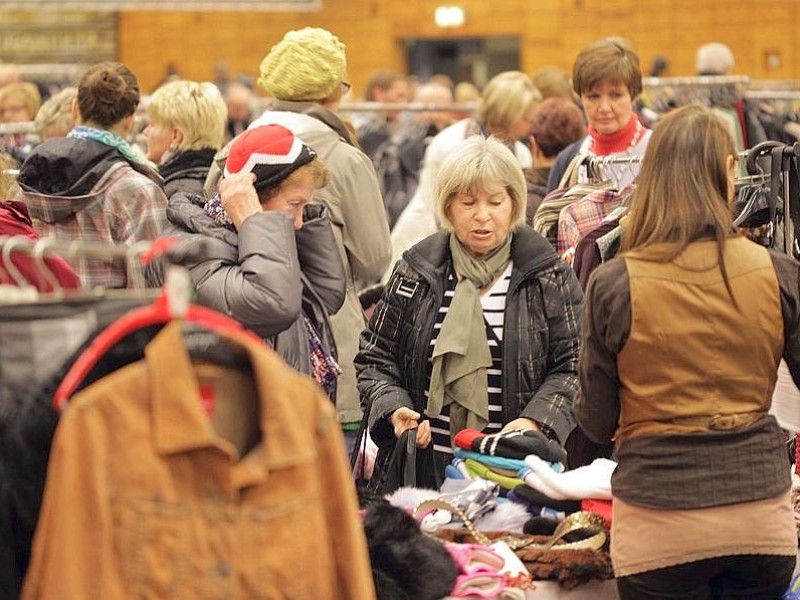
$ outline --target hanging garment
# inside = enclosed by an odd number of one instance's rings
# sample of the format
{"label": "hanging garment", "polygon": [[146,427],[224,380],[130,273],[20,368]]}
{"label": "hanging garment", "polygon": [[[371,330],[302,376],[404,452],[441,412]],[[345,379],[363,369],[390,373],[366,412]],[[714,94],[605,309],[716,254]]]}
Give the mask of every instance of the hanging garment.
{"label": "hanging garment", "polygon": [[101,325],[107,325],[129,310],[144,303],[143,299],[130,298],[117,300],[89,299],[64,303],[31,303],[23,305],[0,306],[0,416],[14,410],[15,401],[23,394],[34,392],[39,384],[48,379],[71,353],[94,331]]}
{"label": "hanging garment", "polygon": [[[144,300],[131,298],[124,300],[96,300],[57,304],[36,304],[0,307],[0,440],[4,441],[0,447],[0,587],[4,598],[16,599],[29,562],[31,542],[40,507],[51,443],[59,415],[52,405],[53,393],[64,374],[98,332],[133,308],[141,305]],[[86,380],[85,385],[125,364],[141,359],[144,345],[156,333],[142,330],[106,355]]]}
{"label": "hanging garment", "polygon": [[[14,253],[11,259],[13,264],[28,283],[41,292],[52,292],[54,283],[63,289],[80,289],[80,280],[68,262],[61,257],[55,257],[49,256],[43,259],[43,266],[37,265],[32,256]],[[0,201],[0,235],[7,236],[24,236],[30,240],[38,240],[39,236],[33,227],[27,207],[22,201]],[[10,270],[6,264],[0,264],[0,284],[20,284],[6,271]],[[54,282],[47,281],[46,274],[41,269],[47,269]]]}
{"label": "hanging garment", "polygon": [[570,204],[561,211],[558,218],[558,230],[557,251],[570,265],[574,256],[576,247],[582,237],[601,224],[604,219],[617,207],[628,203],[635,190],[635,185],[633,184],[620,191],[612,190],[597,190]]}
{"label": "hanging garment", "polygon": [[559,221],[562,211],[577,201],[596,191],[616,191],[615,183],[611,180],[598,183],[580,183],[565,189],[561,188],[549,193],[543,200],[534,216],[533,228],[539,233],[550,241],[554,248],[557,248]]}
{"label": "hanging garment", "polygon": [[[357,503],[333,406],[312,381],[291,371],[271,350],[254,340],[220,334],[231,345],[248,353],[253,376],[231,378],[224,367],[193,365],[184,342],[181,322],[170,322],[145,349],[145,359],[114,372],[73,397],[58,426],[54,440],[40,521],[34,540],[32,559],[22,594],[23,599],[146,598],[375,598],[365,540],[357,516]],[[248,381],[256,392],[261,440],[243,455],[213,427],[209,416],[232,400],[229,390]]]}

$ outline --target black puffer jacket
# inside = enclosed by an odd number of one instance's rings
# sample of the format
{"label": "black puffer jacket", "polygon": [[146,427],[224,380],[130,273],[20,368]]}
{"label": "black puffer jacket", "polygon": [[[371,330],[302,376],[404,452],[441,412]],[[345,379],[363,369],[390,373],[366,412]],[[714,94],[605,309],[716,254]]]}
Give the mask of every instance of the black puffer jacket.
{"label": "black puffer jacket", "polygon": [[[549,243],[526,225],[515,230],[511,248],[513,267],[506,303],[503,343],[503,381],[504,399],[502,422],[507,423],[521,416],[536,420],[563,444],[573,427],[572,404],[578,389],[577,367],[582,301],[581,288],[572,270],[559,259]],[[452,268],[448,232],[439,232],[412,247],[397,264],[366,330],[362,333],[360,350],[355,360],[363,408],[370,405],[370,432],[379,447],[394,443],[394,434],[387,417],[403,405],[424,412],[428,362],[432,351],[430,343],[438,309],[442,303],[446,278]]]}

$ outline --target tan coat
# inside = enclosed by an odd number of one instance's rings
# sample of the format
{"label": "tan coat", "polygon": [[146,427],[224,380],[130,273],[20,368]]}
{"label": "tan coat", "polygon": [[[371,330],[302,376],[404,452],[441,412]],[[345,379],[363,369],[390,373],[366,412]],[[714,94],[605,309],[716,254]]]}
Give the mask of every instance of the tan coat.
{"label": "tan coat", "polygon": [[[373,599],[374,592],[366,545],[341,434],[329,399],[307,378],[290,370],[273,352],[255,340],[235,341],[248,353],[254,377],[216,367],[201,376],[184,349],[180,323],[169,324],[147,347],[144,360],[116,371],[75,396],[62,417],[55,435],[40,520],[34,539],[31,565],[23,589],[22,599],[102,600],[204,598]],[[249,385],[258,390],[253,406],[259,417],[259,442],[240,459],[235,445],[217,433],[217,411],[239,407],[229,404],[235,388]],[[211,406],[208,392],[201,396],[201,386],[211,386]],[[203,411],[204,405],[214,415],[210,419]]]}

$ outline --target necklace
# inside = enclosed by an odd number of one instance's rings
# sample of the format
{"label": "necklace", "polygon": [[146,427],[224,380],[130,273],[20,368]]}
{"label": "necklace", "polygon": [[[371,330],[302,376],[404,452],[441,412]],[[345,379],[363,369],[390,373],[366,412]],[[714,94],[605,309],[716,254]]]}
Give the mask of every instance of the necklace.
{"label": "necklace", "polygon": [[625,152],[626,154],[630,154],[631,150],[636,146],[641,139],[644,133],[644,128],[642,125],[640,120],[636,117],[636,129],[629,145]]}

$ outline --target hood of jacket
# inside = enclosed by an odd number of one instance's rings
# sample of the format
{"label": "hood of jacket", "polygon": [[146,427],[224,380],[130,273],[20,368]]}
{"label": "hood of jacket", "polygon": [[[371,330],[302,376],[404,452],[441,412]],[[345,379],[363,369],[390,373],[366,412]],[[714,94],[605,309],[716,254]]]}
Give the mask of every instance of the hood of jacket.
{"label": "hood of jacket", "polygon": [[114,148],[93,140],[69,138],[53,138],[45,141],[36,148],[21,166],[18,178],[18,182],[23,190],[48,196],[65,197],[73,198],[87,195],[93,192],[96,185],[111,168],[118,163],[127,163],[126,159]]}
{"label": "hood of jacket", "polygon": [[157,172],[145,165],[133,165],[114,148],[93,140],[70,138],[52,138],[39,145],[21,166],[17,181],[22,195],[33,217],[51,224],[67,220],[90,205],[102,200],[108,188],[117,181],[121,169],[129,167],[144,175],[163,188],[163,182]]}
{"label": "hood of jacket", "polygon": [[[334,152],[342,142],[351,143],[331,123],[331,119],[336,119],[342,128],[346,131],[343,124],[334,113],[327,111],[323,114],[327,119],[323,120],[313,112],[308,114],[284,110],[277,110],[273,107],[251,124],[250,129],[260,126],[271,124],[280,124],[291,130],[308,145],[312,147],[323,160]],[[285,104],[299,104],[297,103],[282,103],[277,106],[281,107]]]}

